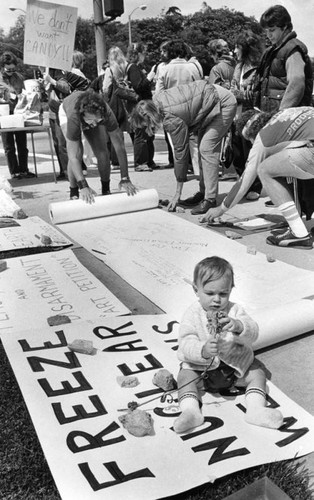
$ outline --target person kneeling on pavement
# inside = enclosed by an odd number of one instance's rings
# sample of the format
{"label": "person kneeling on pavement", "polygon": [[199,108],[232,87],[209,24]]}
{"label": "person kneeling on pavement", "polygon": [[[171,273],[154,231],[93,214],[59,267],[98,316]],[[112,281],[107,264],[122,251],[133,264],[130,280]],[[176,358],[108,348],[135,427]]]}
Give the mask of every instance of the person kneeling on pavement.
{"label": "person kneeling on pavement", "polygon": [[267,244],[287,248],[312,249],[313,243],[312,238],[299,214],[287,183],[287,178],[307,180],[314,178],[314,108],[308,106],[283,109],[274,115],[264,112],[253,110],[245,112],[239,122],[239,131],[242,126],[242,136],[253,143],[244,172],[232,188],[219,207],[212,208],[201,218],[199,222],[212,222],[240,202],[258,175],[268,195],[281,212],[290,228],[285,232],[268,236],[266,240]]}
{"label": "person kneeling on pavement", "polygon": [[66,140],[69,163],[68,168],[68,176],[70,184],[70,199],[79,199],[79,190],[83,200],[90,204],[94,202],[95,191],[89,187],[82,170],[83,153],[82,132],[90,145],[97,160],[97,165],[101,181],[101,195],[110,195],[110,157],[107,149],[108,135],[117,155],[120,167],[121,177],[119,188],[125,190],[128,195],[133,195],[138,191],[129,179],[127,156],[124,143],[121,136],[116,118],[103,97],[92,90],[78,91],[66,97],[60,107],[59,114],[60,124]]}

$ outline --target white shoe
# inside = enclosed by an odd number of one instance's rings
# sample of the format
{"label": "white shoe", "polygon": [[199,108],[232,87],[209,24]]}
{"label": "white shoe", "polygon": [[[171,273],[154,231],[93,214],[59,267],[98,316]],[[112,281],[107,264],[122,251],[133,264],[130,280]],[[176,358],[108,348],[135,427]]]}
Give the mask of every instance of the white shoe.
{"label": "white shoe", "polygon": [[251,201],[255,201],[259,199],[260,195],[259,193],[252,191],[251,191],[247,193],[246,198],[247,200]]}

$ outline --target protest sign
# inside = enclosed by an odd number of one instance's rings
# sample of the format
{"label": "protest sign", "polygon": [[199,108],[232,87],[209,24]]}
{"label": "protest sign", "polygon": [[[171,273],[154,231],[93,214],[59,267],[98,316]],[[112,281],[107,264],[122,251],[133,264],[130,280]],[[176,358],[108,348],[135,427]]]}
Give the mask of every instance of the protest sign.
{"label": "protest sign", "polygon": [[48,320],[55,325],[54,318],[65,317],[75,324],[87,318],[101,319],[110,316],[127,314],[131,312],[91,273],[80,263],[71,250],[63,250],[59,252],[30,255],[7,259],[7,268],[0,273],[0,335],[5,332],[11,332],[26,328],[43,328],[48,325]]}
{"label": "protest sign", "polygon": [[24,219],[0,218],[0,255],[2,259],[13,252],[23,251],[23,253],[34,253],[44,251],[52,251],[61,248],[69,247],[73,244],[68,238],[57,229],[41,219],[40,217],[34,216]]}
{"label": "protest sign", "polygon": [[65,70],[70,70],[72,66],[72,58],[74,46],[77,16],[77,8],[38,0],[28,0],[25,22],[24,47],[24,63],[27,64],[55,68]]}
{"label": "protest sign", "polygon": [[[2,341],[22,392],[47,460],[63,500],[79,500],[108,499],[149,500],[167,497],[187,490],[237,471],[262,464],[301,456],[314,451],[314,417],[297,405],[272,384],[268,383],[268,406],[279,408],[284,417],[284,425],[277,431],[247,424],[244,419],[245,405],[243,395],[223,397],[215,394],[204,394],[202,410],[206,420],[203,425],[185,434],[175,434],[172,424],[179,413],[176,391],[173,395],[174,400],[162,402],[159,397],[165,393],[152,382],[154,375],[164,368],[176,377],[180,365],[176,357],[178,324],[171,316],[156,315],[107,318],[102,321],[64,325],[60,327],[3,334]],[[153,432],[143,437],[131,436],[118,419],[127,412],[123,411],[131,401],[137,402],[153,418]],[[91,341],[95,349],[94,356],[72,352],[67,346],[77,338]],[[118,378],[134,375],[138,381],[137,387],[122,387]]]}

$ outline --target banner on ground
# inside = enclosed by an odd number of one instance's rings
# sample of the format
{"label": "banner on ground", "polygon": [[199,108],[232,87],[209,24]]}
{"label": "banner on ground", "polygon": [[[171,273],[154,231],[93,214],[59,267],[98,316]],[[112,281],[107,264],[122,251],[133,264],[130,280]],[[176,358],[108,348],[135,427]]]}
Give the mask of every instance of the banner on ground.
{"label": "banner on ground", "polygon": [[24,45],[24,63],[28,64],[71,71],[76,28],[77,14],[77,8],[38,0],[27,0],[27,8],[25,22]]}
{"label": "banner on ground", "polygon": [[[133,316],[109,318],[91,323],[79,323],[3,335],[2,341],[21,389],[44,452],[58,488],[63,500],[81,500],[108,499],[148,500],[168,497],[234,472],[265,463],[301,456],[314,451],[314,418],[286,396],[272,384],[268,384],[268,405],[279,408],[284,416],[284,424],[280,430],[272,430],[246,424],[244,418],[244,396],[226,397],[206,394],[203,398],[204,425],[180,436],[173,431],[173,423],[179,412],[176,393],[172,394],[173,400],[161,401],[162,390],[152,383],[154,375],[164,367],[177,378],[179,363],[176,356],[178,324],[171,316]],[[131,401],[137,402],[152,417],[153,429],[149,435],[138,437],[130,434],[119,419]],[[70,351],[67,345],[77,339],[91,340],[95,349],[94,355],[80,354]],[[139,385],[122,387],[121,378],[135,376]]]}
{"label": "banner on ground", "polygon": [[[101,259],[124,279],[167,313],[173,314],[179,319],[195,297],[191,284],[195,265],[204,258],[215,254],[226,259],[233,265],[235,276],[235,286],[232,292],[231,300],[238,302],[251,314],[260,311],[274,308],[314,295],[314,273],[279,261],[268,262],[266,255],[260,252],[248,252],[248,248],[219,234],[192,223],[177,216],[157,208],[143,211],[136,211],[112,216],[66,223],[61,226],[64,232],[96,256]],[[125,196],[125,205],[130,197]]]}
{"label": "banner on ground", "polygon": [[0,334],[7,332],[11,333],[17,330],[44,328],[50,324],[57,324],[68,319],[73,323],[77,323],[88,318],[99,320],[111,316],[130,314],[129,310],[91,273],[80,263],[71,250],[62,250],[59,252],[31,255],[7,259],[7,268],[0,272]]}
{"label": "banner on ground", "polygon": [[72,245],[73,243],[57,229],[46,222],[37,216],[33,216],[24,219],[0,218],[0,254],[2,258],[11,252],[20,250],[24,252],[29,249],[30,253],[39,252],[46,250],[48,251],[63,247],[64,248]]}

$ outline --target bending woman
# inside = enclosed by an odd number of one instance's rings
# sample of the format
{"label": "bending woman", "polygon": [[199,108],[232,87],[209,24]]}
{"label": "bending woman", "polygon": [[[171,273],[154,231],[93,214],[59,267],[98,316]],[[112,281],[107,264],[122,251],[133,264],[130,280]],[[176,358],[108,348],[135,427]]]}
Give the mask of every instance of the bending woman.
{"label": "bending woman", "polygon": [[171,137],[174,150],[174,170],[177,182],[176,191],[168,206],[168,211],[175,211],[176,207],[180,200],[183,184],[187,179],[187,174],[189,163],[189,141],[191,132],[196,136],[203,170],[205,187],[205,197],[202,203],[202,210],[197,212],[204,215],[210,207],[215,207],[218,188],[220,144],[222,139],[230,127],[236,112],[236,100],[231,92],[217,85],[209,84],[205,79],[177,86],[154,95],[153,100],[141,101],[137,104],[131,115],[130,122],[133,127],[144,128],[151,137],[162,124]]}
{"label": "bending woman", "polygon": [[240,202],[258,175],[268,195],[284,216],[289,226],[288,230],[282,234],[268,236],[266,240],[267,244],[283,247],[310,249],[313,247],[312,239],[298,212],[286,181],[286,177],[306,180],[314,178],[314,107],[298,107],[296,108],[288,108],[273,115],[263,112],[251,110],[243,114],[243,122],[247,121],[242,131],[242,136],[253,143],[244,172],[223,201],[219,207],[209,209],[205,215],[199,220],[203,222],[209,222],[219,217]]}

